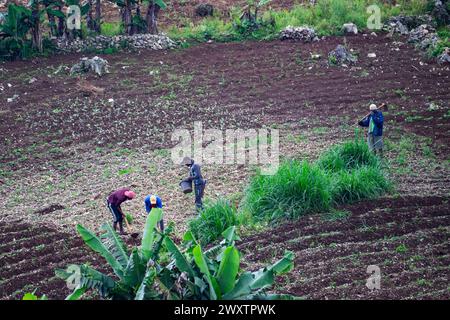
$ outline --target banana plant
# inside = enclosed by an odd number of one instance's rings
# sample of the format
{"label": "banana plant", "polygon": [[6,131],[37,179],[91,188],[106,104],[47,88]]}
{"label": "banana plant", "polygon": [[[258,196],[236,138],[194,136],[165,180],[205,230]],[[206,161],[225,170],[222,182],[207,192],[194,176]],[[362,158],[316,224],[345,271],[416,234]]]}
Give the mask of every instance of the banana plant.
{"label": "banana plant", "polygon": [[[82,297],[88,290],[96,290],[103,299],[123,299],[127,300],[160,298],[160,294],[153,286],[157,271],[162,268],[157,264],[159,252],[162,247],[162,241],[172,230],[170,226],[166,228],[165,233],[159,233],[156,229],[157,222],[162,218],[162,210],[155,208],[147,218],[140,248],[135,248],[129,253],[125,245],[120,237],[108,223],[102,226],[103,233],[99,236],[80,225],[77,225],[77,231],[87,246],[103,257],[112,269],[115,277],[110,276],[98,271],[87,265],[72,265],[66,270],[58,269],[55,274],[66,281],[75,281],[76,286],[72,294],[68,296],[66,300],[76,300]],[[74,273],[67,270],[78,270]]]}
{"label": "banana plant", "polygon": [[224,239],[219,245],[215,246],[204,252],[189,230],[184,237],[185,248],[183,254],[179,249],[170,239],[165,238],[165,243],[168,250],[174,257],[174,263],[180,273],[179,277],[185,279],[185,288],[191,288],[178,293],[182,299],[232,300],[265,299],[294,299],[289,295],[270,294],[266,291],[273,285],[276,276],[291,271],[293,267],[294,253],[286,252],[283,258],[274,264],[254,272],[240,272],[240,254],[235,245],[235,241],[240,239],[236,234],[236,227],[231,226],[222,233]]}
{"label": "banana plant", "polygon": [[[241,272],[240,267],[240,254],[234,243],[239,239],[233,226],[224,231],[222,242],[205,252],[189,230],[184,236],[181,249],[170,237],[172,226],[168,227],[162,234],[156,228],[158,222],[162,217],[162,210],[155,207],[147,218],[140,247],[134,247],[130,254],[121,239],[108,223],[102,227],[103,233],[100,237],[78,224],[77,230],[86,244],[105,259],[113,271],[114,276],[104,274],[87,265],[71,266],[69,270],[78,270],[78,277],[74,291],[66,298],[70,300],[80,299],[87,291],[96,290],[102,298],[109,299],[135,300],[162,299],[178,300],[183,299],[205,300],[234,299],[293,299],[288,295],[269,294],[268,291],[275,281],[275,276],[292,270],[294,255],[290,252],[286,252],[283,258],[274,264],[254,272]],[[73,280],[73,273],[63,270],[57,270],[56,274],[67,281]],[[165,262],[161,257],[162,253],[169,255],[169,261]]]}

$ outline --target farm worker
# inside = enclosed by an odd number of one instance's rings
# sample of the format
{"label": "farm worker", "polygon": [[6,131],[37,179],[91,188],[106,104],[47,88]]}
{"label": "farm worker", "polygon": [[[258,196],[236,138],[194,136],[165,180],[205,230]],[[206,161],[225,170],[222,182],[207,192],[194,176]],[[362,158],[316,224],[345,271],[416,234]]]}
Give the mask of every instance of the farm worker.
{"label": "farm worker", "polygon": [[183,162],[182,160],[181,165],[186,165],[189,169],[189,176],[186,180],[192,181],[194,185],[195,205],[198,211],[203,210],[203,205],[202,200],[206,183],[206,180],[203,179],[201,172],[201,166],[193,161],[195,160],[188,157],[184,157]]}
{"label": "farm worker", "polygon": [[370,150],[376,154],[378,153],[381,157],[383,154],[383,143],[382,139],[383,131],[383,124],[384,120],[382,112],[378,108],[376,104],[371,104],[369,108],[370,110],[370,114],[360,121],[358,124],[363,127],[368,127],[368,145]]}
{"label": "farm worker", "polygon": [[[163,203],[162,205],[162,201],[160,197],[156,195],[148,195],[144,200],[146,212],[147,212],[149,215],[152,210],[152,208],[157,208],[162,209]],[[159,226],[162,233],[164,230],[164,223],[162,217],[161,218],[160,222],[159,220]]]}
{"label": "farm worker", "polygon": [[107,199],[107,205],[113,217],[113,227],[117,232],[117,224],[119,224],[120,232],[122,234],[126,234],[123,229],[123,220],[125,216],[121,208],[121,204],[126,201],[134,199],[136,195],[134,192],[127,188],[123,188],[116,191],[109,195]]}

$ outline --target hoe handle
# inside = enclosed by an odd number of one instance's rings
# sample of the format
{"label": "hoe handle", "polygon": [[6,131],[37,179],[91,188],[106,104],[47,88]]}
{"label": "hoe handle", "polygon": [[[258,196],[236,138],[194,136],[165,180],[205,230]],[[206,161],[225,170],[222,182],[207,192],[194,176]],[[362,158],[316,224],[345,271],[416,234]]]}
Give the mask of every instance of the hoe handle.
{"label": "hoe handle", "polygon": [[124,218],[128,232],[131,233],[131,229],[127,219],[125,215],[124,214]]}

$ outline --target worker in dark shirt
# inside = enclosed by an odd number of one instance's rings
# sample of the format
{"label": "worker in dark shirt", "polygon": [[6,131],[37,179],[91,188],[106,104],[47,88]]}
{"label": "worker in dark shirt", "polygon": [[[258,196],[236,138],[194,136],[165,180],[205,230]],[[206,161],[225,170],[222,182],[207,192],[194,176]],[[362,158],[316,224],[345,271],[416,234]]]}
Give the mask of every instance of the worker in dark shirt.
{"label": "worker in dark shirt", "polygon": [[[153,208],[157,208],[162,209],[163,203],[162,205],[162,201],[160,197],[156,195],[148,195],[145,199],[144,201],[147,214],[150,214]],[[162,233],[164,230],[164,224],[162,216],[160,221],[159,222],[159,226]]]}
{"label": "worker in dark shirt", "polygon": [[112,193],[107,199],[107,205],[113,217],[113,227],[117,232],[117,225],[119,225],[121,235],[122,234],[126,234],[123,229],[123,220],[125,216],[121,208],[121,204],[126,201],[134,199],[136,195],[134,192],[127,188],[122,188]]}
{"label": "worker in dark shirt", "polygon": [[201,172],[201,166],[193,161],[195,160],[188,157],[185,157],[180,165],[186,165],[189,169],[189,176],[186,180],[192,181],[194,185],[195,201],[195,205],[198,211],[202,210],[203,208],[202,198],[203,198],[206,182],[203,178]]}

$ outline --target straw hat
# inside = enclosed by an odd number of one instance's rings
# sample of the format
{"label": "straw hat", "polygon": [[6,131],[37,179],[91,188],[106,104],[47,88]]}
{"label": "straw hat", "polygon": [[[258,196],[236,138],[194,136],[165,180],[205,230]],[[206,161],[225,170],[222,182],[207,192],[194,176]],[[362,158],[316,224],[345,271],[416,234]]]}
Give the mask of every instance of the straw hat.
{"label": "straw hat", "polygon": [[378,108],[376,104],[371,104],[369,108],[371,112],[372,111],[379,109]]}

